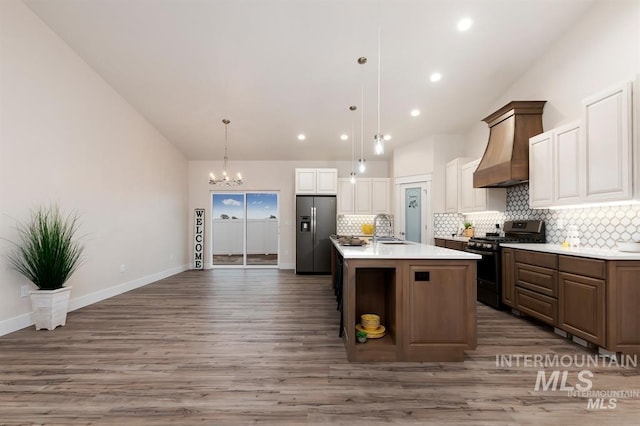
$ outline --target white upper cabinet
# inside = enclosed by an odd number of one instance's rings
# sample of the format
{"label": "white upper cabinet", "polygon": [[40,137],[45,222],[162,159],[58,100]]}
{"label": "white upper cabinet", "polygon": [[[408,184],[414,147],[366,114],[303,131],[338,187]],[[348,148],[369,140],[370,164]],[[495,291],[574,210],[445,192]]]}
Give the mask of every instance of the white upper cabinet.
{"label": "white upper cabinet", "polygon": [[445,212],[450,213],[456,213],[460,211],[461,193],[462,186],[461,177],[461,166],[472,160],[471,158],[457,158],[446,163],[445,172]]}
{"label": "white upper cabinet", "polygon": [[337,169],[327,168],[295,168],[295,190],[296,194],[337,194],[338,179],[337,178]]}
{"label": "white upper cabinet", "polygon": [[390,213],[390,178],[371,178],[372,186],[372,199],[371,214]]}
{"label": "white upper cabinet", "polygon": [[557,128],[554,133],[553,146],[553,204],[558,205],[568,205],[578,203],[584,196],[584,174],[582,171],[584,167],[584,159],[583,150],[581,147],[581,126],[580,122],[576,122]]}
{"label": "white upper cabinet", "polygon": [[371,214],[372,198],[372,188],[371,179],[357,179],[355,185],[355,214]]}
{"label": "white upper cabinet", "polygon": [[530,138],[529,145],[529,199],[531,208],[544,208],[552,206],[574,204],[580,201],[583,196],[582,184],[584,175],[581,171],[582,158],[580,146],[580,134],[581,127],[579,122],[574,122]]}
{"label": "white upper cabinet", "polygon": [[568,124],[551,130],[531,138],[529,143],[530,203],[531,208],[541,208],[605,202],[626,201],[635,197],[633,175],[635,149],[632,128],[631,82],[590,97],[583,102],[583,110],[582,121]]}
{"label": "white upper cabinet", "polygon": [[337,214],[340,215],[350,214],[354,214],[355,210],[355,185],[351,182],[350,178],[339,178],[338,181],[337,208]]}
{"label": "white upper cabinet", "polygon": [[461,166],[460,183],[460,197],[459,212],[473,212],[474,197],[473,178],[473,173],[480,161],[473,161],[473,162],[465,164]]}
{"label": "white upper cabinet", "polygon": [[338,215],[351,214],[368,215],[382,213],[390,213],[390,178],[357,178],[355,184],[351,183],[349,178],[339,178],[338,205]]}
{"label": "white upper cabinet", "polygon": [[586,202],[609,201],[616,201],[629,199],[633,197],[633,187],[632,183],[633,175],[631,100],[631,83],[626,83],[586,99],[583,103],[583,116],[584,130],[583,134],[586,166]]}
{"label": "white upper cabinet", "polygon": [[506,210],[506,189],[502,188],[473,188],[473,174],[481,161],[479,159],[461,165],[460,183],[461,181],[460,202],[460,212],[465,213],[489,211],[502,211]]}
{"label": "white upper cabinet", "polygon": [[553,158],[553,136],[552,132],[546,132],[529,139],[529,203],[531,208],[538,208],[550,206],[553,201],[553,177],[552,168],[554,163]]}

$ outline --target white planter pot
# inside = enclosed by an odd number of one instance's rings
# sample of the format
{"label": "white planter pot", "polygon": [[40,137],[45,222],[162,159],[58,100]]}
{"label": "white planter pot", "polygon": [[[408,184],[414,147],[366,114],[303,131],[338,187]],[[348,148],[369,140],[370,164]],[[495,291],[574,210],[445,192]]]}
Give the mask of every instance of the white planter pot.
{"label": "white planter pot", "polygon": [[69,286],[54,290],[39,290],[30,292],[36,330],[44,329],[51,330],[55,329],[59,325],[64,326],[66,322],[70,293],[72,287]]}

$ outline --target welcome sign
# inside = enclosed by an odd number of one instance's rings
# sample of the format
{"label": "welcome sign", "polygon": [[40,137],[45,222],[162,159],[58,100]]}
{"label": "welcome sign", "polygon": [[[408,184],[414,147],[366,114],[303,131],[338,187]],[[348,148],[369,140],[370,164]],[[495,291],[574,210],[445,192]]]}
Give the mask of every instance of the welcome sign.
{"label": "welcome sign", "polygon": [[203,241],[204,237],[204,227],[205,209],[195,209],[194,224],[194,269],[204,269],[203,255],[204,251]]}

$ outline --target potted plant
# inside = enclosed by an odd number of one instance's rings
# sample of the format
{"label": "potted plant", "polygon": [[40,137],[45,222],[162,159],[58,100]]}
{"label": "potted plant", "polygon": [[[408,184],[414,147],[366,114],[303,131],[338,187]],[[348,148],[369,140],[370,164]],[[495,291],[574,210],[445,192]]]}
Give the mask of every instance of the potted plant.
{"label": "potted plant", "polygon": [[57,205],[39,207],[31,211],[31,219],[26,223],[18,223],[17,228],[20,241],[14,244],[14,249],[6,256],[12,267],[32,282],[39,290],[30,292],[36,330],[45,329],[52,330],[59,325],[65,325],[71,286],[63,287],[65,283],[81,264],[83,248],[76,239],[79,224],[77,215],[71,213],[64,215]]}
{"label": "potted plant", "polygon": [[469,222],[465,222],[464,225],[464,230],[463,232],[466,237],[473,237],[474,235],[474,231],[473,224]]}
{"label": "potted plant", "polygon": [[368,335],[365,331],[358,330],[356,334],[357,340],[360,343],[365,343],[367,339]]}

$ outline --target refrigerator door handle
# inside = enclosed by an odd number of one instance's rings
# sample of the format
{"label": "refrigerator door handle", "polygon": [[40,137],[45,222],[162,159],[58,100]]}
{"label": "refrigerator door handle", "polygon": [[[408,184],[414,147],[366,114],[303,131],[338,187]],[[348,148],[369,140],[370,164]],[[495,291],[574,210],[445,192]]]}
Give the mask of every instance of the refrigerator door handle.
{"label": "refrigerator door handle", "polygon": [[315,243],[316,222],[316,209],[317,208],[313,207],[311,209],[311,229],[312,237],[314,240]]}

